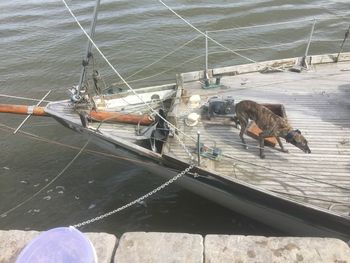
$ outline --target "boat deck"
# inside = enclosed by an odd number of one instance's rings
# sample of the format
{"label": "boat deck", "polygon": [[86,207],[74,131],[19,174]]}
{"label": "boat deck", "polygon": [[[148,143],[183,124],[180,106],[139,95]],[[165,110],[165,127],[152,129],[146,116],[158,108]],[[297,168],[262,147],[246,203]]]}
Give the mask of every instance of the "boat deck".
{"label": "boat deck", "polygon": [[[182,87],[186,95],[181,98],[179,104],[175,106],[172,115],[176,116],[176,124],[181,131],[177,136],[169,139],[163,150],[164,155],[186,162],[190,162],[190,157],[178,140],[183,141],[192,156],[197,160],[196,149],[197,131],[200,131],[201,141],[211,148],[215,146],[221,149],[223,154],[218,162],[201,156],[201,168],[244,182],[277,195],[294,201],[330,211],[343,216],[350,216],[350,62],[315,64],[311,66],[310,70],[299,73],[289,71],[269,73],[252,72],[243,74],[238,67],[234,67],[213,71],[213,75],[225,72],[221,79],[221,86],[213,89],[202,89],[201,72],[182,75]],[[201,113],[199,108],[193,110],[188,103],[188,97],[195,94],[200,95],[202,105],[212,96],[231,96],[235,99],[235,103],[247,99],[263,103],[283,104],[285,108],[287,117],[292,127],[301,131],[308,141],[312,154],[306,154],[292,145],[284,142],[285,148],[289,150],[289,154],[278,151],[278,144],[275,148],[265,147],[266,159],[260,159],[259,155],[258,142],[253,138],[245,136],[249,149],[243,149],[239,136],[239,131],[231,120],[215,117],[208,121],[203,115],[197,126],[190,127],[186,125],[185,120],[188,114],[192,112]]]}

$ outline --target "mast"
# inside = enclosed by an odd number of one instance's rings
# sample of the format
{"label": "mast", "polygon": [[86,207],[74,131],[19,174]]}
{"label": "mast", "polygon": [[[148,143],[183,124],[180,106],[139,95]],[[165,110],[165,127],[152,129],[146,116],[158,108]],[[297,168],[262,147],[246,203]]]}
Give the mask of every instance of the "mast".
{"label": "mast", "polygon": [[[83,60],[82,61],[82,69],[80,77],[79,83],[76,89],[76,93],[72,96],[73,101],[77,102],[81,100],[81,93],[83,85],[84,82],[86,78],[87,66],[89,65],[90,59],[92,56],[91,50],[92,48],[92,44],[89,39],[88,41],[85,56]],[[96,3],[94,8],[93,19],[90,26],[90,38],[93,39],[95,34],[96,23],[97,21],[98,9],[100,4],[100,0],[96,0]]]}

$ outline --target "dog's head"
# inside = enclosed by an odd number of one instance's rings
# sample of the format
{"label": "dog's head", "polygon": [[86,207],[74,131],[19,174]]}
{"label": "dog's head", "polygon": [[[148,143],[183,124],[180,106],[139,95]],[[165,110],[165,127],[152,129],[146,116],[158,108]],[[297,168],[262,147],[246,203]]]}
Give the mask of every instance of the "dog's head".
{"label": "dog's head", "polygon": [[304,137],[299,130],[292,130],[287,134],[286,139],[287,142],[292,144],[306,153],[311,153],[311,151],[309,147],[308,148],[308,143],[306,139]]}

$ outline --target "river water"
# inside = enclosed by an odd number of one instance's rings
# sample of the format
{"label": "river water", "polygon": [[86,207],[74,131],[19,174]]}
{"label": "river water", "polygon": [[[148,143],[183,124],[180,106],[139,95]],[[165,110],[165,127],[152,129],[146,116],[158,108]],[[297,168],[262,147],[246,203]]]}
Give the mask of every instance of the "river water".
{"label": "river water", "polygon": [[[44,230],[53,227],[71,225],[119,207],[151,190],[162,183],[162,179],[136,167],[129,167],[120,161],[94,154],[83,153],[55,183],[36,196],[32,196],[53,178],[69,163],[78,151],[68,148],[61,144],[81,147],[85,142],[80,136],[61,126],[51,119],[32,117],[21,130],[61,143],[55,145],[21,135],[12,135],[8,127],[16,127],[23,120],[23,116],[0,115],[0,213],[19,206],[0,219],[0,229],[31,229]],[[199,1],[178,0],[165,2],[203,32],[235,28],[224,32],[211,32],[210,36],[231,49],[238,50],[243,55],[257,61],[288,57],[300,56],[304,54],[314,17],[317,21],[309,54],[337,52],[349,24],[350,2],[342,0],[299,0]],[[48,90],[53,90],[47,100],[67,99],[67,88],[78,83],[86,39],[60,0],[0,0],[0,93],[40,99]],[[176,73],[203,69],[205,64],[204,55],[204,37],[199,37],[180,50],[151,66],[147,66],[199,35],[196,31],[175,16],[156,0],[130,1],[102,1],[96,33],[96,43],[125,78],[140,71],[129,79],[132,86],[137,87],[160,83],[174,82]],[[283,234],[195,195],[176,186],[172,185],[144,202],[106,219],[85,227],[85,231],[103,231],[118,234],[128,231],[172,231],[177,232],[278,235]],[[231,53],[225,53],[213,43],[209,43],[209,63],[209,67],[223,66],[249,62]],[[67,2],[84,26],[88,30],[94,4],[92,0],[76,0]],[[97,53],[96,63],[107,84],[120,81]],[[0,97],[0,103],[35,103]],[[92,144],[88,149],[101,150]],[[258,25],[280,23],[267,26]]]}

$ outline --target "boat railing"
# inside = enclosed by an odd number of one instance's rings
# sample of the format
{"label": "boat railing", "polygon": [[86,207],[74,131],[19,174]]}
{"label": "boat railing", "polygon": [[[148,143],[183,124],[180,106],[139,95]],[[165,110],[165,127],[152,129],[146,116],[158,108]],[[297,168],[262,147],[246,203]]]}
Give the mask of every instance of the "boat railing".
{"label": "boat railing", "polygon": [[[207,71],[211,68],[222,67],[232,65],[277,59],[285,57],[305,57],[310,54],[331,53],[335,53],[335,51],[350,51],[350,49],[345,45],[343,50],[341,47],[344,40],[344,34],[348,28],[350,23],[350,19],[345,12],[344,15],[330,15],[320,16],[310,19],[300,19],[273,23],[236,27],[225,28],[205,31],[205,34],[198,34],[184,43],[178,46],[173,50],[124,78],[129,82],[127,83],[143,83],[157,78],[170,72],[178,71],[177,69],[191,63],[197,62],[197,65]],[[157,64],[193,45],[196,46],[194,56],[184,60],[177,64],[151,75],[145,76],[138,78],[136,76]],[[228,59],[228,54],[232,54],[232,60]],[[121,81],[112,85],[119,85],[123,84]],[[276,43],[276,38],[281,41]],[[244,59],[244,57],[249,58],[249,61]],[[273,53],[268,51],[273,49]],[[215,43],[209,39],[215,40]],[[236,56],[240,54],[243,56]]]}
{"label": "boat railing", "polygon": [[[285,57],[305,57],[311,54],[330,53],[341,52],[345,51],[344,41],[348,36],[350,18],[345,16],[323,16],[318,18],[295,20],[265,24],[240,27],[234,27],[222,29],[206,31],[205,44],[205,64],[204,68],[206,72],[211,68],[220,67],[225,66],[225,62],[231,65],[235,64],[250,63],[247,61],[242,61],[242,58],[238,57],[231,51],[233,60],[228,60],[227,54],[230,53],[227,49],[223,50],[215,44],[211,44],[210,38],[214,38],[227,47],[234,46],[238,47],[233,50],[258,61],[264,61],[278,59]],[[274,39],[281,38],[282,35],[281,43],[274,43]],[[274,52],[265,52],[265,50],[274,50]]]}

